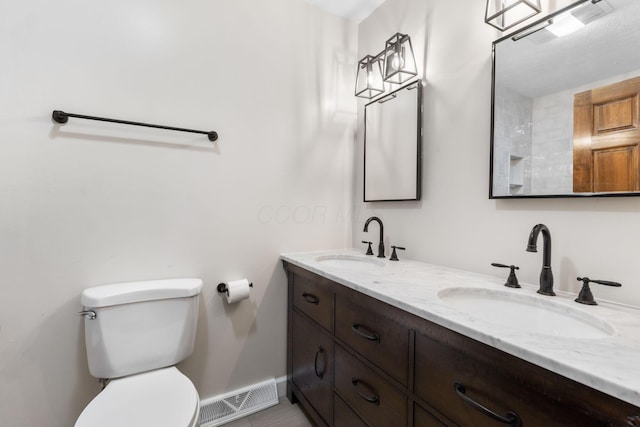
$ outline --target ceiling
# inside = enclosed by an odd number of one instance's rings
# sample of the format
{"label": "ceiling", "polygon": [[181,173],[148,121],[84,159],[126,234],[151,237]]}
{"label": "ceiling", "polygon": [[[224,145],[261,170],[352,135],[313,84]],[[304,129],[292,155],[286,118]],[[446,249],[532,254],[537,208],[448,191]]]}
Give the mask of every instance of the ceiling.
{"label": "ceiling", "polygon": [[308,3],[312,4],[331,13],[348,19],[356,23],[359,23],[371,14],[376,8],[382,4],[386,0],[303,0]]}
{"label": "ceiling", "polygon": [[510,37],[496,44],[496,74],[499,78],[500,84],[512,89],[527,97],[535,98],[607,79],[614,76],[623,76],[632,71],[635,76],[640,66],[640,49],[636,48],[640,35],[640,26],[637,18],[640,14],[640,0],[608,0],[593,4],[589,2],[583,4],[585,8],[596,9],[606,3],[614,10],[610,13],[589,23],[586,27],[564,37],[541,40],[537,40],[545,29],[514,42]]}

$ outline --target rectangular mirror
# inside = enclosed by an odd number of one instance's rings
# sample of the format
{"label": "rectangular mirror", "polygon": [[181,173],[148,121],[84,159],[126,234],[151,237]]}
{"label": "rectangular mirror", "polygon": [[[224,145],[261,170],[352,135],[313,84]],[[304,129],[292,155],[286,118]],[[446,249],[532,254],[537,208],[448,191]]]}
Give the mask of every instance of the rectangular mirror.
{"label": "rectangular mirror", "polygon": [[364,202],[420,200],[422,120],[422,83],[414,82],[369,103],[365,107],[364,175]]}
{"label": "rectangular mirror", "polygon": [[490,198],[615,196],[640,194],[640,50],[637,45],[640,38],[640,0],[580,0],[563,9],[495,42],[493,48],[491,166]]}

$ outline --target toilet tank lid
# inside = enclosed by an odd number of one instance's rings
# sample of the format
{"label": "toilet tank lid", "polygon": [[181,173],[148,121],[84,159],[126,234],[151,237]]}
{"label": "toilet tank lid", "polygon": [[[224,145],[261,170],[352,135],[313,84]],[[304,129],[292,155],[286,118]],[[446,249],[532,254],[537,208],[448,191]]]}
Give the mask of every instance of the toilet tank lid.
{"label": "toilet tank lid", "polygon": [[81,304],[86,307],[101,307],[145,301],[157,300],[173,298],[178,298],[191,297],[199,294],[202,286],[202,280],[198,278],[181,278],[179,279],[171,279],[121,283],[97,286],[85,289],[82,293],[81,298]]}

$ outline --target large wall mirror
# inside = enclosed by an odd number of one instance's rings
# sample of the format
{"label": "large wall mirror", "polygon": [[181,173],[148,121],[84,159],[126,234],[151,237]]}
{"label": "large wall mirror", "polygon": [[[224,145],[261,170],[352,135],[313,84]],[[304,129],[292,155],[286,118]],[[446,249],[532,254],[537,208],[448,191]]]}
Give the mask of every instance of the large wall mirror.
{"label": "large wall mirror", "polygon": [[365,107],[364,181],[364,202],[420,200],[422,119],[422,84],[418,80],[369,103]]}
{"label": "large wall mirror", "polygon": [[493,46],[493,77],[490,198],[614,196],[623,195],[640,195],[640,0],[581,0],[515,33],[497,40]]}

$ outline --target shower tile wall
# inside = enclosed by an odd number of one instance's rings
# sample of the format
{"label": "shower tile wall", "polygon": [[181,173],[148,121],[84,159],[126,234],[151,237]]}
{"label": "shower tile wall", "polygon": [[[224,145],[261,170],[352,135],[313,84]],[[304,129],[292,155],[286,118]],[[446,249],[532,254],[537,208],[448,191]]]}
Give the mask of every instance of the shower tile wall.
{"label": "shower tile wall", "polygon": [[[524,193],[530,193],[531,189],[532,121],[533,104],[532,99],[521,95],[511,89],[497,86],[495,90],[495,111],[494,138],[494,170],[493,191],[494,195],[504,195]],[[517,156],[522,157],[524,181],[522,187],[511,187],[509,174],[511,161],[510,156]]]}
{"label": "shower tile wall", "polygon": [[533,121],[535,125],[532,130],[531,190],[536,194],[555,194],[572,193],[573,187],[573,94],[577,92],[574,89],[533,99]]}

